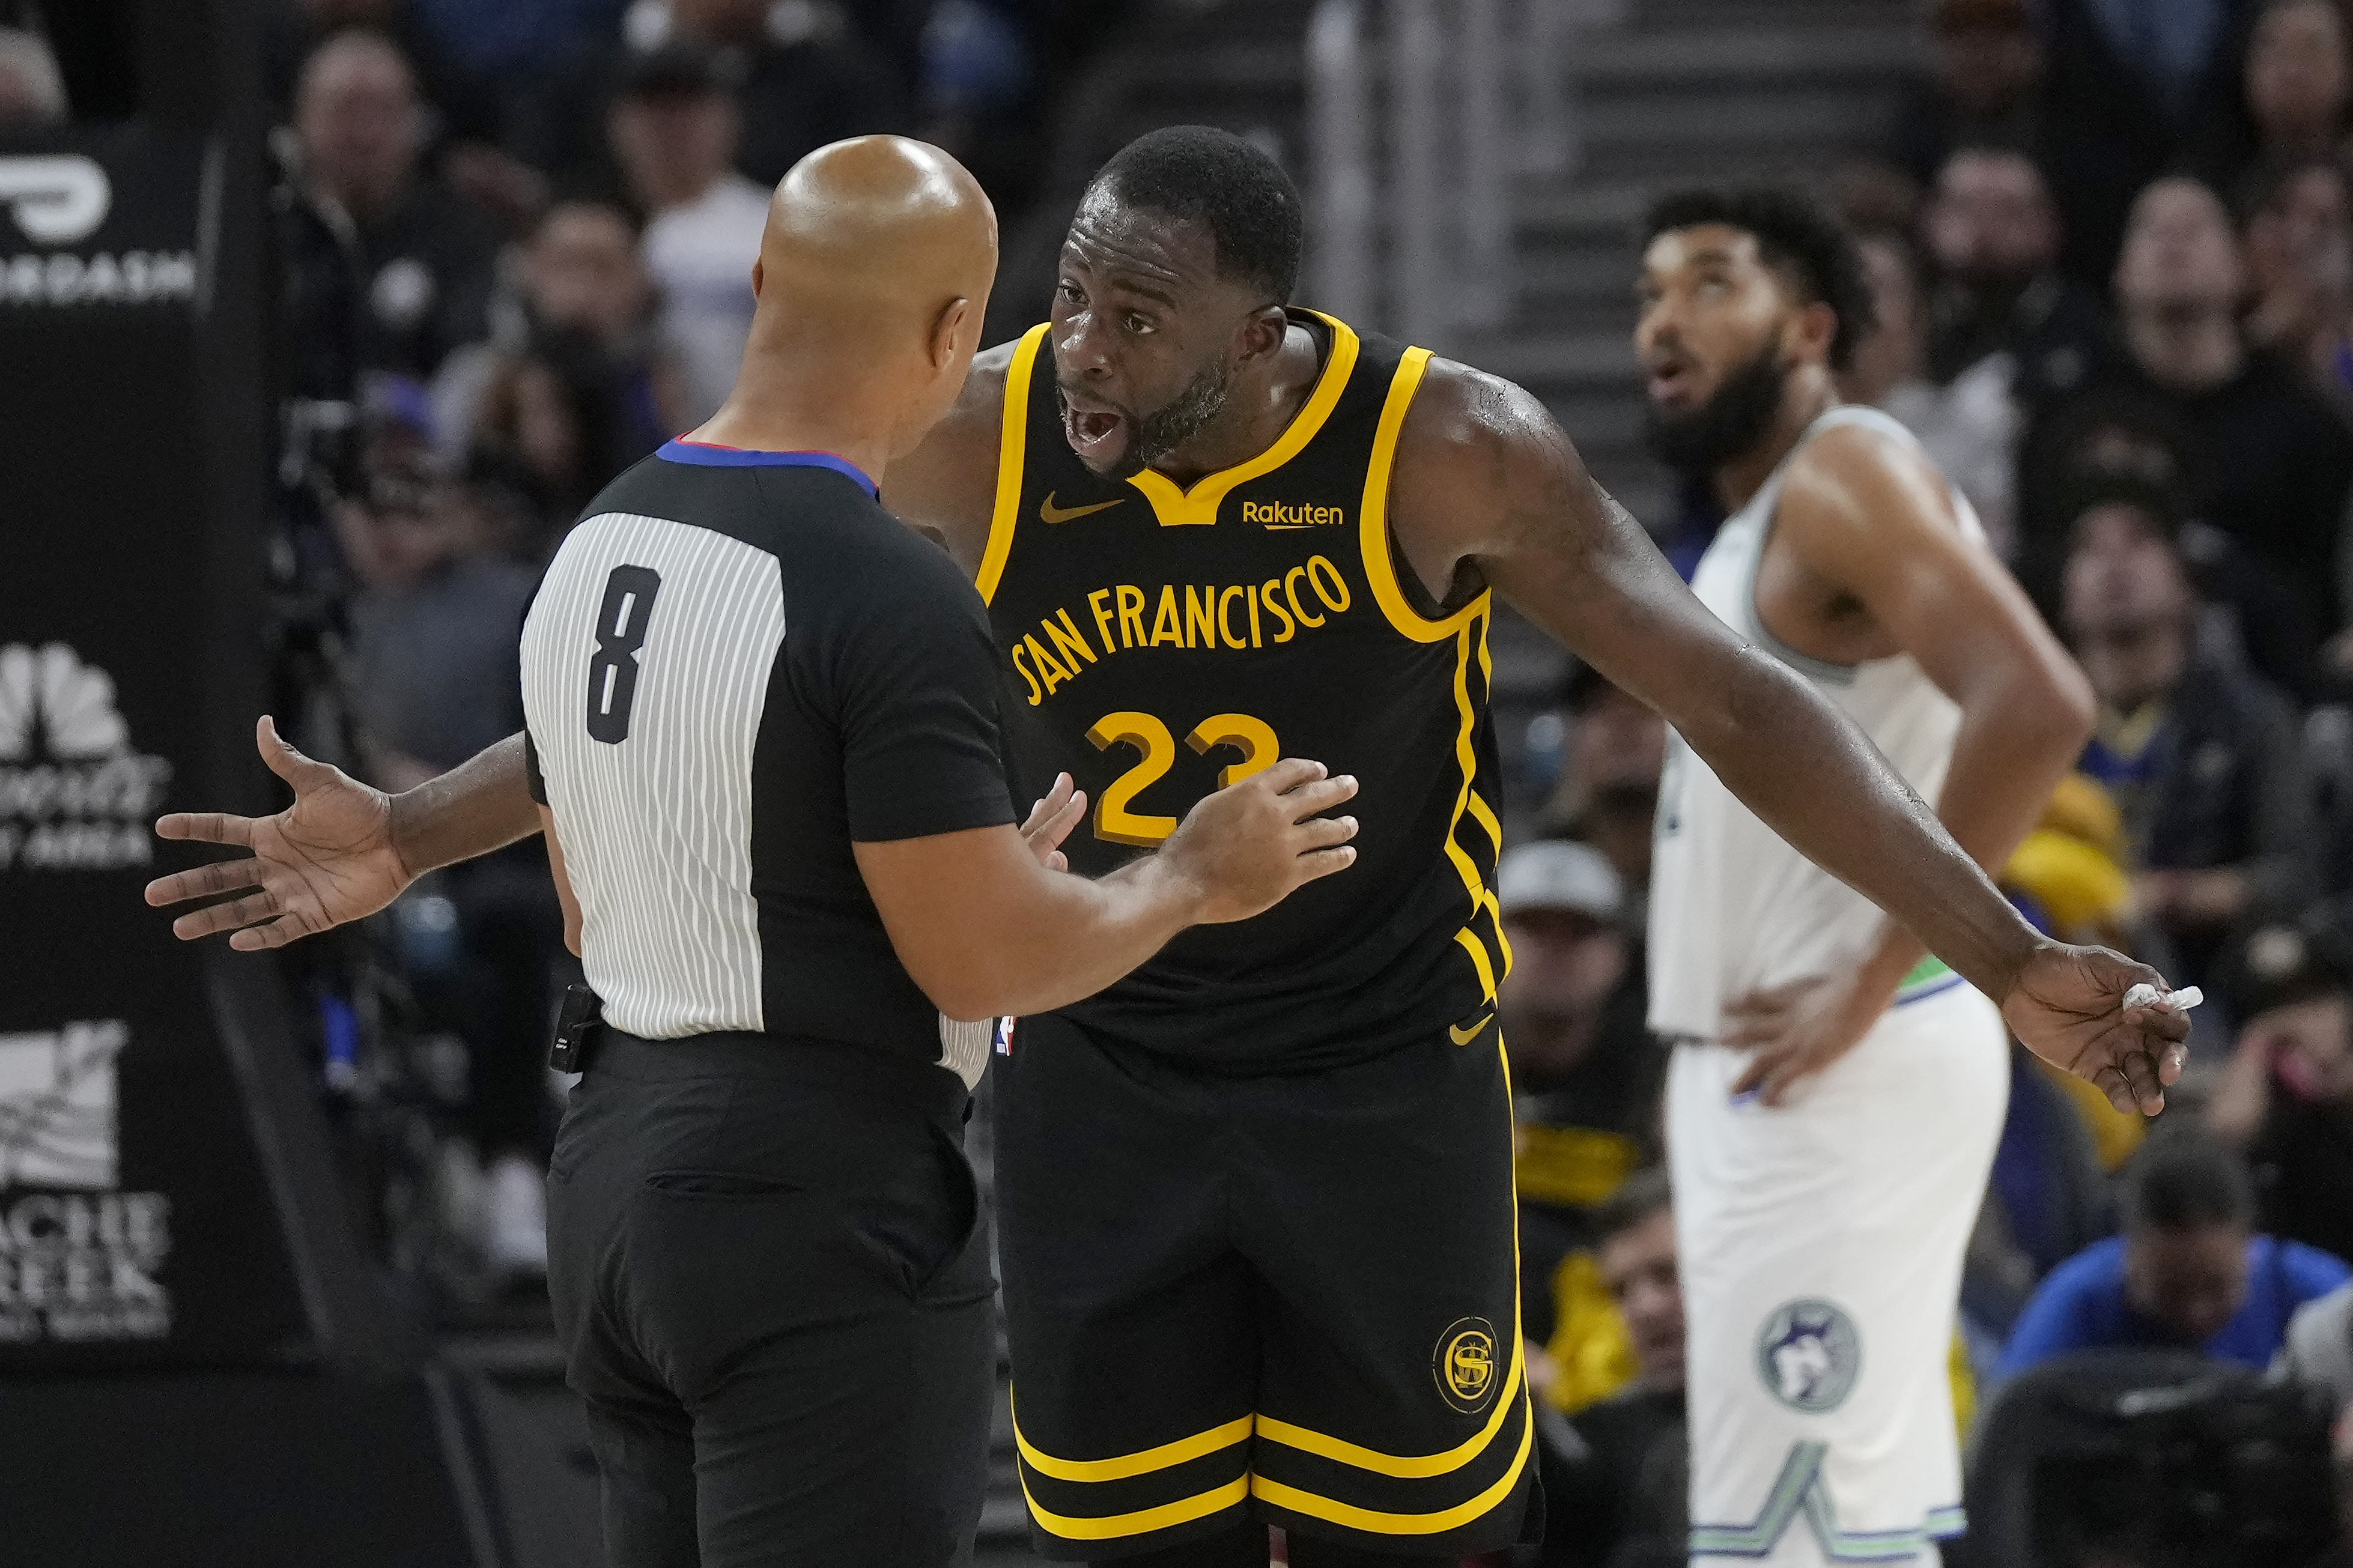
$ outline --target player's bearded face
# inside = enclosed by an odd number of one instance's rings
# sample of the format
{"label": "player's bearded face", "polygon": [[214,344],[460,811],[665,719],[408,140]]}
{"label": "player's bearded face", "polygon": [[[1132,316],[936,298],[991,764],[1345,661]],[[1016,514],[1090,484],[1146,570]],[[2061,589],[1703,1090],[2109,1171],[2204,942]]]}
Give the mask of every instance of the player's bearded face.
{"label": "player's bearded face", "polygon": [[[1074,407],[1058,385],[1066,428],[1073,447],[1089,468],[1113,479],[1126,479],[1167,456],[1207,426],[1224,410],[1230,395],[1232,374],[1222,357],[1204,367],[1171,399],[1146,414],[1124,408]],[[1086,451],[1099,426],[1115,421],[1124,426],[1125,439],[1107,464],[1098,464]]]}
{"label": "player's bearded face", "polygon": [[1682,473],[1703,475],[1754,448],[1766,436],[1778,410],[1789,365],[1782,357],[1778,333],[1767,334],[1752,358],[1726,374],[1713,394],[1694,406],[1677,412],[1654,400],[1647,407],[1645,439],[1654,456]]}

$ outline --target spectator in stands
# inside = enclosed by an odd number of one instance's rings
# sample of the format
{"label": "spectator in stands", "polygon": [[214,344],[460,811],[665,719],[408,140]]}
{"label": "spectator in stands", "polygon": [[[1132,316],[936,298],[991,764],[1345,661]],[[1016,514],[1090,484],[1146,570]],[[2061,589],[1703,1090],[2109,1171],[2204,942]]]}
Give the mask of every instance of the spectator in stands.
{"label": "spectator in stands", "polygon": [[2089,375],[2106,339],[2105,318],[2098,296],[2057,269],[2063,226],[2036,164],[2021,151],[1979,145],[1959,148],[1940,166],[1923,226],[1939,284],[1930,309],[1929,374],[1939,383],[1950,382],[1995,354],[2007,354],[2013,364],[2012,396],[2029,410],[2079,387]]}
{"label": "spectator in stands", "polygon": [[374,31],[392,41],[408,62],[433,121],[428,135],[437,174],[452,187],[520,233],[547,199],[546,182],[541,174],[504,149],[505,118],[497,96],[483,79],[459,63],[418,20],[416,0],[278,0],[263,16],[264,69],[271,112],[280,123],[290,118],[300,65],[317,47],[338,33],[356,29]]}
{"label": "spectator in stands", "polygon": [[2345,163],[2331,158],[2316,157],[2276,165],[2253,183],[2244,232],[2253,307],[2247,320],[2248,334],[2256,344],[2274,352],[2345,416],[2353,417],[2353,178]]}
{"label": "spectator in stands", "polygon": [[1548,1429],[1540,1461],[1546,1502],[1547,1532],[1535,1562],[1543,1568],[1683,1568],[1688,1552],[1684,1319],[1679,1281],[1671,1188],[1662,1167],[1636,1173],[1598,1211],[1595,1221],[1601,1278],[1629,1329],[1638,1371],[1624,1390],[1573,1416],[1564,1440]]}
{"label": "spectator in stands", "polygon": [[1567,684],[1568,755],[1562,775],[1543,814],[1547,831],[1592,844],[1616,873],[1625,894],[1627,929],[1640,931],[1645,921],[1658,788],[1664,759],[1666,727],[1652,710],[1626,694],[1588,666],[1579,665]]}
{"label": "spectator in stands", "polygon": [[511,89],[527,89],[541,80],[582,38],[611,32],[629,0],[411,0],[424,26],[463,68]]}
{"label": "spectator in stands", "polygon": [[568,202],[551,208],[519,255],[520,315],[503,341],[470,345],[451,354],[433,384],[435,416],[447,461],[486,458],[546,527],[568,524],[576,508],[614,475],[687,425],[678,365],[656,342],[653,329],[654,291],[635,226],[621,209],[603,203]]}
{"label": "spectator in stands", "polygon": [[2127,1173],[2125,1236],[2096,1243],[2052,1271],[2022,1313],[2000,1364],[2004,1378],[2070,1352],[2100,1348],[2184,1348],[2262,1369],[2279,1352],[2294,1310],[2353,1279],[2345,1262],[2309,1247],[2253,1233],[2254,1196],[2246,1171],[2235,1153],[2199,1133],[2177,1132],[2152,1139]]}
{"label": "spectator in stands", "polygon": [[2048,0],[2042,10],[2048,53],[2041,151],[2058,207],[2068,217],[2061,266],[2080,283],[2104,291],[2110,286],[2127,216],[2138,194],[2182,156],[2236,94],[2232,19],[2239,0]]}
{"label": "spectator in stands", "polygon": [[638,59],[670,44],[688,43],[712,49],[735,89],[742,125],[733,159],[737,170],[763,187],[772,187],[807,151],[860,133],[910,131],[914,121],[905,73],[863,37],[841,5],[825,0],[782,5],[765,0],[645,0],[632,11],[624,38],[597,40],[572,54],[531,111],[524,143],[544,166],[563,174],[570,186],[590,188],[602,182],[604,148],[596,144],[592,129]]}
{"label": "spectator in stands", "polygon": [[2039,140],[2042,109],[2038,90],[2044,69],[2044,51],[2026,0],[1934,0],[1926,16],[1933,59],[1930,71],[1908,84],[1888,149],[1889,160],[1920,186],[1930,185],[1955,149],[1972,145],[2031,150]]}
{"label": "spectator in stands", "polygon": [[610,135],[635,203],[649,216],[643,244],[648,266],[659,291],[659,335],[681,367],[683,424],[689,427],[711,417],[733,384],[754,304],[750,278],[766,217],[769,192],[735,171],[730,163],[741,122],[724,61],[709,48],[681,42],[634,59],[611,114]]}
{"label": "spectator in stands", "polygon": [[1542,841],[1514,847],[1498,866],[1496,885],[1504,929],[1515,954],[1512,972],[1498,990],[1498,1005],[1511,1060],[1519,1136],[1515,1176],[1521,1205],[1524,1333],[1549,1355],[1546,1394],[1560,1408],[1576,1408],[1612,1390],[1629,1373],[1622,1331],[1609,1312],[1591,1256],[1590,1212],[1655,1152],[1654,1127],[1664,1060],[1644,1029],[1645,984],[1639,944],[1627,930],[1620,879],[1600,853],[1584,843]]}
{"label": "spectator in stands", "polygon": [[[2245,277],[2235,232],[2219,197],[2191,178],[2169,177],[2152,184],[2137,200],[2116,277],[2122,353],[2096,372],[2084,396],[2122,393],[2165,412],[2181,437],[2188,514],[2216,527],[2272,576],[2302,612],[2307,637],[2325,636],[2340,623],[2334,584],[2338,535],[2353,479],[2353,436],[2292,373],[2247,349],[2237,322]],[[2045,486],[2057,461],[2055,435],[2068,421],[2073,398],[2057,402],[2030,430],[2021,464],[2023,482]]]}
{"label": "spectator in stands", "polygon": [[421,171],[427,121],[408,65],[393,45],[372,32],[345,32],[319,47],[303,65],[295,95],[293,196],[280,213],[293,345],[304,367],[297,390],[316,397],[350,398],[361,372],[375,370],[427,378],[453,349],[486,335],[499,238],[484,214]]}
{"label": "spectator in stands", "polygon": [[2200,984],[2218,994],[2229,933],[2246,920],[2281,918],[2302,907],[2316,890],[2315,827],[2296,720],[2285,699],[2258,678],[2199,645],[2198,605],[2178,543],[2178,515],[2164,490],[2117,477],[2082,495],[2064,574],[2064,626],[2100,700],[2099,721],[2080,766],[2114,795],[2123,817],[2139,917],[2165,947],[2164,969],[2176,984]]}
{"label": "spectator in stands", "polygon": [[2353,26],[2338,0],[2264,0],[2258,9],[2249,37],[2240,77],[2241,99],[2205,159],[2216,177],[2232,185],[2250,167],[2345,153],[2353,127]]}
{"label": "spectator in stands", "polygon": [[2014,552],[2015,442],[2021,423],[2010,392],[2014,363],[2006,356],[1992,355],[1942,386],[1927,378],[1926,323],[1919,260],[1908,240],[1897,232],[1862,235],[1859,247],[1873,289],[1873,330],[1856,345],[1851,368],[1841,382],[1848,400],[1871,404],[1892,415],[1920,438],[1939,468],[1970,501],[1998,553],[2007,557]]}
{"label": "spectator in stands", "polygon": [[15,28],[0,27],[0,132],[32,130],[61,124],[69,118],[68,98],[57,59],[46,40],[37,34]]}
{"label": "spectator in stands", "polygon": [[2257,932],[2246,946],[2250,1014],[2224,1075],[2206,1110],[2207,1126],[2219,1136],[2245,1151],[2256,1184],[2259,1222],[2265,1232],[2353,1258],[2353,969],[2341,937],[2329,930],[2276,926]]}
{"label": "spectator in stands", "polygon": [[[359,587],[350,605],[352,685],[366,777],[389,791],[407,788],[522,726],[516,630],[535,588],[536,574],[483,552],[470,497],[417,460],[427,447],[426,433],[413,424],[375,435],[367,489],[338,508],[335,525]],[[521,846],[444,874],[438,886],[457,915],[456,963],[422,968],[409,976],[430,1026],[448,1028],[465,1039],[471,1081],[464,1124],[489,1172],[479,1239],[491,1274],[508,1279],[544,1275],[544,1167],[549,1130],[543,1062],[551,966],[562,952],[562,914],[542,851]],[[421,397],[385,412],[396,421],[417,419]]]}

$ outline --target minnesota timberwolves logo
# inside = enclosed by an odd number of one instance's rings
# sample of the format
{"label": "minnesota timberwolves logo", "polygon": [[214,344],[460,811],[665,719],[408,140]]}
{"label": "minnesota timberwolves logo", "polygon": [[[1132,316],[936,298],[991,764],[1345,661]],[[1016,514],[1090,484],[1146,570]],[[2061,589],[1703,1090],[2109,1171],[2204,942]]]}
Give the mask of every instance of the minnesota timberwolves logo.
{"label": "minnesota timberwolves logo", "polygon": [[1451,1406],[1463,1415],[1476,1414],[1489,1405],[1504,1370],[1498,1360],[1496,1337],[1493,1325],[1482,1317],[1459,1319],[1441,1333],[1433,1351],[1432,1370],[1440,1393]]}
{"label": "minnesota timberwolves logo", "polygon": [[1757,1342],[1757,1367],[1767,1390],[1785,1405],[1805,1414],[1822,1414],[1835,1409],[1847,1399],[1859,1374],[1862,1356],[1859,1332],[1851,1319],[1837,1305],[1817,1299],[1802,1299],[1784,1304],[1766,1319]]}

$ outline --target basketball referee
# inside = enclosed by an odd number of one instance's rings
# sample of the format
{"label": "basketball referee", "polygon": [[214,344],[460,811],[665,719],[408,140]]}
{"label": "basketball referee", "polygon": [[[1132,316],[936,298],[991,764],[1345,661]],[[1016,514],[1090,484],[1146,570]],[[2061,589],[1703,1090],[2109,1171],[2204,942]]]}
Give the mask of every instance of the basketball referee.
{"label": "basketball referee", "polygon": [[[574,944],[605,1010],[560,1131],[550,1175],[550,1283],[558,1330],[603,1477],[608,1562],[635,1568],[944,1564],[967,1555],[982,1498],[993,1370],[987,1304],[993,1287],[961,1125],[992,1031],[945,1021],[1047,1011],[1118,980],[1188,924],[1244,919],[1353,859],[1354,819],[1320,817],[1356,786],[1292,760],[1202,800],[1161,854],[1098,881],[1058,873],[1055,847],[1086,807],[1064,780],[1018,832],[999,748],[995,660],[982,602],[945,552],[881,510],[871,477],[921,437],[964,384],[996,264],[995,218],[976,183],[944,153],[897,138],[866,138],[814,153],[777,187],[754,279],[759,302],[739,383],[718,416],[607,486],[556,553],[522,634],[526,756]],[[283,746],[264,721],[264,752],[308,805],[368,818],[384,799]],[[165,832],[268,847],[275,818]],[[226,925],[279,919],[267,890],[217,908]],[[237,943],[262,947],[301,933],[264,923]]]}

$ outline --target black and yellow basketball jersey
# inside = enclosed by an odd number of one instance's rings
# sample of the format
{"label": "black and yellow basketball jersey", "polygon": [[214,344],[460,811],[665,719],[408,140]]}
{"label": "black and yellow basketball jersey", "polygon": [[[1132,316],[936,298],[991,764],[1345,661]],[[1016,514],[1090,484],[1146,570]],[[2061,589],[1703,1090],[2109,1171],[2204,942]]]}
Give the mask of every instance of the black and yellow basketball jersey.
{"label": "black and yellow basketball jersey", "polygon": [[1199,797],[1289,755],[1314,759],[1359,779],[1357,861],[1250,921],[1188,930],[1140,971],[1063,1016],[1115,1039],[1240,1070],[1293,1070],[1373,1056],[1487,1010],[1510,961],[1491,883],[1500,847],[1485,595],[1440,619],[1411,604],[1385,523],[1389,476],[1399,430],[1430,356],[1295,310],[1326,347],[1320,380],[1280,441],[1261,455],[1183,489],[1150,469],[1122,481],[1092,475],[1067,447],[1045,325],[1021,339],[1008,376],[996,510],[977,582],[1005,658],[1002,708],[1017,788],[1032,799],[1066,770],[1090,795],[1089,815],[1064,847],[1074,871],[1100,876],[1165,839]]}

